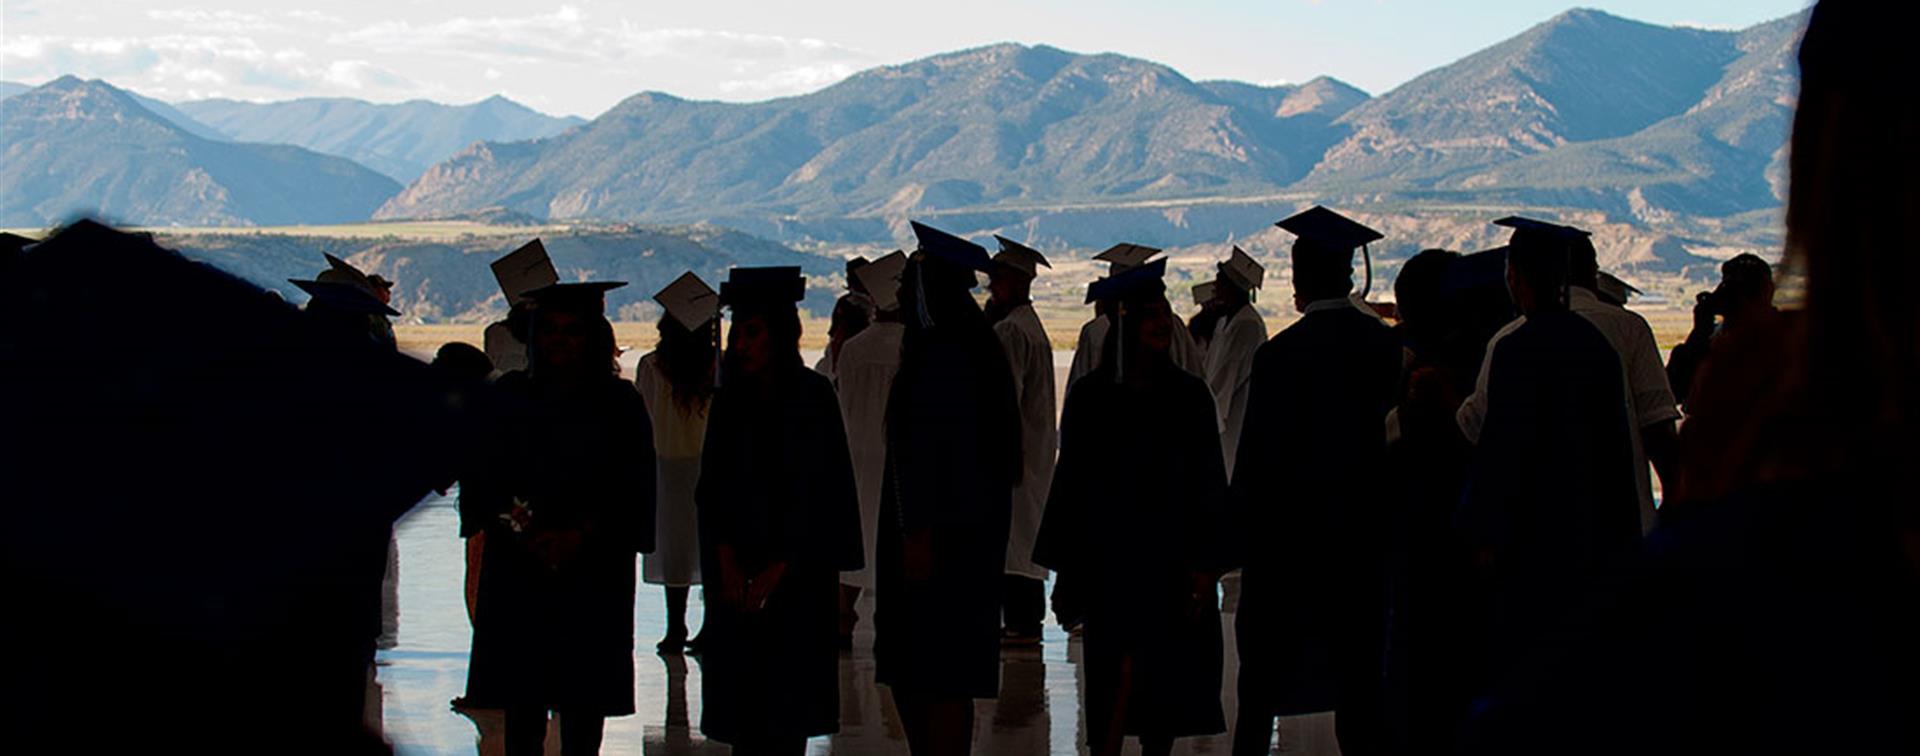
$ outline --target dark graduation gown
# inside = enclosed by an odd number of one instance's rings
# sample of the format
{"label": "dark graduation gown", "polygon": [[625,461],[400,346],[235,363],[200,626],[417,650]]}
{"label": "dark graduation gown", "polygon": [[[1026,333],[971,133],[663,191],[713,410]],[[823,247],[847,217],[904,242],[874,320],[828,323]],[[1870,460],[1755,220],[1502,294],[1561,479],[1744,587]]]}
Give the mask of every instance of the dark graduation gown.
{"label": "dark graduation gown", "polygon": [[[565,393],[555,392],[527,373],[515,371],[496,383],[503,406],[492,436],[494,456],[463,479],[460,503],[463,535],[486,531],[466,696],[473,706],[487,708],[536,708],[616,716],[634,713],[634,636],[635,554],[652,550],[655,516],[652,432],[643,401],[631,385],[610,373],[587,387]],[[544,535],[569,529],[585,533],[576,552],[556,556],[542,544]],[[528,503],[533,514],[520,533],[500,517],[513,511],[517,499]]]}
{"label": "dark graduation gown", "polygon": [[1225,566],[1219,546],[1226,487],[1212,395],[1205,383],[1167,362],[1145,392],[1117,384],[1110,369],[1102,368],[1073,386],[1065,404],[1060,458],[1035,550],[1035,561],[1051,569],[1081,575],[1087,604],[1084,639],[1088,729],[1097,742],[1111,719],[1124,656],[1134,657],[1133,697],[1127,711],[1125,733],[1169,737],[1216,733],[1225,729],[1219,694],[1222,680],[1223,642],[1216,594],[1208,593],[1198,604],[1193,598],[1193,572],[1217,575]]}
{"label": "dark graduation gown", "polygon": [[1308,313],[1258,350],[1230,499],[1243,578],[1235,625],[1243,684],[1263,685],[1278,715],[1334,710],[1341,698],[1377,685],[1384,621],[1383,550],[1390,526],[1381,498],[1386,414],[1392,402],[1403,358],[1399,340],[1387,325],[1350,305]]}
{"label": "dark graduation gown", "polygon": [[[889,400],[887,464],[879,528],[875,621],[876,677],[883,684],[929,696],[995,697],[998,689],[1003,574],[1010,527],[1014,476],[1018,466],[1019,420],[1011,372],[1000,343],[989,328],[936,328],[909,335]],[[932,576],[924,583],[908,583],[904,567],[905,533],[924,528],[932,532]]]}
{"label": "dark graduation gown", "polygon": [[1494,645],[1508,659],[1533,642],[1566,611],[1583,599],[1603,570],[1635,552],[1640,536],[1627,401],[1619,359],[1602,334],[1584,318],[1568,312],[1537,313],[1495,345],[1488,364],[1486,416],[1458,516],[1460,524],[1477,549],[1491,554],[1493,562],[1487,573],[1494,603]]}
{"label": "dark graduation gown", "polygon": [[[710,589],[703,635],[702,731],[709,738],[733,744],[746,739],[790,739],[837,732],[839,709],[839,571],[860,569],[864,555],[851,462],[836,394],[828,379],[796,363],[785,367],[766,393],[731,383],[717,390],[711,406],[696,498],[702,565]],[[762,611],[748,615],[718,596],[719,546],[730,545],[744,577],[752,577],[773,562],[787,562],[787,570]]]}

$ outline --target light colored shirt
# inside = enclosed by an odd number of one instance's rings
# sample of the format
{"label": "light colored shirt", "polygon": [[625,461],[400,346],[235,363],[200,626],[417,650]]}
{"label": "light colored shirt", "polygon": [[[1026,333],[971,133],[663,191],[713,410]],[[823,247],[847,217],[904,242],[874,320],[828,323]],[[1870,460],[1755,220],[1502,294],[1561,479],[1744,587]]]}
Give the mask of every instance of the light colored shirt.
{"label": "light colored shirt", "polygon": [[1022,475],[1013,492],[1012,519],[1005,567],[1007,574],[1039,580],[1045,579],[1048,570],[1032,562],[1032,555],[1051,483],[1057,448],[1055,385],[1051,343],[1031,304],[1024,304],[1014,308],[992,327],[1004,348],[1012,374],[1021,421]]}
{"label": "light colored shirt", "polygon": [[1253,306],[1249,304],[1237,311],[1229,318],[1217,322],[1206,352],[1205,378],[1214,396],[1221,436],[1226,473],[1231,476],[1245,412],[1255,354],[1268,337],[1265,323]]}

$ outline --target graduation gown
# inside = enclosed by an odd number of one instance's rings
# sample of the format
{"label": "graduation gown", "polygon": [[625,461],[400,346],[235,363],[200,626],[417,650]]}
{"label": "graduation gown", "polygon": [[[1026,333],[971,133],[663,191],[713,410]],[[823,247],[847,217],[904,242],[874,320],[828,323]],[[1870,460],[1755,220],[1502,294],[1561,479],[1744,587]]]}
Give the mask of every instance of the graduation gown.
{"label": "graduation gown", "polygon": [[1266,326],[1257,309],[1249,302],[1228,317],[1218,321],[1205,353],[1204,377],[1215,400],[1227,473],[1231,475],[1250,388],[1255,353],[1268,339]]}
{"label": "graduation gown", "polygon": [[1486,383],[1484,417],[1458,519],[1477,548],[1493,555],[1490,575],[1495,604],[1496,647],[1509,654],[1529,643],[1583,597],[1602,570],[1631,556],[1641,539],[1639,501],[1632,466],[1632,441],[1620,361],[1610,343],[1589,321],[1571,312],[1533,313],[1490,348],[1482,373]]}
{"label": "graduation gown", "polygon": [[[978,329],[936,326],[908,337],[889,401],[886,484],[883,488],[875,624],[876,679],[892,688],[935,697],[994,698],[998,689],[1002,594],[1019,436],[1019,420],[1011,373],[998,340],[984,324]],[[923,530],[931,532],[931,574],[926,581],[908,581],[904,564],[906,535]]]}
{"label": "graduation gown", "polygon": [[516,337],[505,320],[487,325],[483,332],[484,351],[494,367],[493,376],[502,376],[510,372],[525,370],[528,364],[527,345]]}
{"label": "graduation gown", "polygon": [[[1089,732],[1103,733],[1112,716],[1123,658],[1134,659],[1133,698],[1127,710],[1125,733],[1174,737],[1222,732],[1225,727],[1220,701],[1223,648],[1219,610],[1213,593],[1196,602],[1192,574],[1218,574],[1225,566],[1220,546],[1227,479],[1219,453],[1210,392],[1202,381],[1163,362],[1160,375],[1144,391],[1115,383],[1111,369],[1098,370],[1070,391],[1063,416],[1060,461],[1035,554],[1036,562],[1079,578],[1087,606],[1084,641]],[[1127,464],[1143,454],[1164,460],[1166,464]]]}
{"label": "graduation gown", "polygon": [[[697,499],[703,571],[711,590],[704,627],[702,732],[716,740],[736,744],[744,738],[797,738],[836,732],[839,712],[839,572],[860,568],[861,552],[856,495],[839,408],[828,380],[797,363],[773,369],[785,371],[764,391],[735,382],[720,387],[712,403]],[[730,546],[746,578],[774,563],[785,562],[789,568],[762,610],[751,614],[716,597],[710,587],[719,580],[719,546]]]}
{"label": "graduation gown", "polygon": [[700,473],[700,461],[706,428],[709,404],[703,403],[690,408],[674,399],[670,384],[661,369],[657,352],[642,356],[636,368],[635,383],[652,421],[653,443],[656,454],[656,548],[642,559],[642,575],[647,583],[679,587],[695,585],[701,582],[696,514],[694,496]]}
{"label": "graduation gown", "polygon": [[[463,479],[460,506],[463,536],[486,531],[466,695],[474,707],[567,710],[610,716],[633,714],[635,554],[653,550],[655,521],[653,435],[644,404],[632,385],[608,373],[588,386],[561,393],[526,373],[515,371],[496,383],[506,405],[491,437],[496,456]],[[570,530],[584,534],[577,549],[553,551],[545,541]],[[518,532],[503,517],[516,510],[516,501],[524,502],[532,515]]]}
{"label": "graduation gown", "polygon": [[1013,491],[1013,505],[1006,565],[1006,573],[1037,580],[1046,579],[1047,570],[1032,560],[1035,539],[1040,528],[1054,469],[1056,442],[1054,370],[1051,343],[1030,302],[1014,308],[993,327],[1004,348],[1013,379],[1020,420],[1021,448],[1021,476]]}
{"label": "graduation gown", "polygon": [[901,346],[906,326],[896,322],[876,322],[842,345],[836,384],[855,476],[865,557],[862,569],[842,573],[842,584],[868,589],[873,589],[881,497],[885,468],[886,406],[894,377],[899,368]]}
{"label": "graduation gown", "polygon": [[1279,715],[1331,710],[1349,693],[1377,681],[1384,620],[1382,551],[1388,528],[1376,482],[1385,447],[1385,418],[1393,398],[1403,357],[1398,338],[1379,319],[1343,299],[1314,303],[1304,316],[1258,349],[1230,499],[1243,578],[1236,623],[1242,680],[1263,680]]}

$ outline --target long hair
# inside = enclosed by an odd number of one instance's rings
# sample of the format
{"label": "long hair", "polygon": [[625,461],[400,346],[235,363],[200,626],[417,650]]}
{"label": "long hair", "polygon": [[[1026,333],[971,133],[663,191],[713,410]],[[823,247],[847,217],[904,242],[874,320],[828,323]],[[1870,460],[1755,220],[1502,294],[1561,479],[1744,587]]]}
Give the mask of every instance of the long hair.
{"label": "long hair", "polygon": [[663,315],[658,323],[659,341],[656,347],[657,364],[667,383],[673,402],[685,412],[696,413],[702,411],[713,394],[716,345],[717,320],[710,320],[698,329],[689,330],[671,315]]}

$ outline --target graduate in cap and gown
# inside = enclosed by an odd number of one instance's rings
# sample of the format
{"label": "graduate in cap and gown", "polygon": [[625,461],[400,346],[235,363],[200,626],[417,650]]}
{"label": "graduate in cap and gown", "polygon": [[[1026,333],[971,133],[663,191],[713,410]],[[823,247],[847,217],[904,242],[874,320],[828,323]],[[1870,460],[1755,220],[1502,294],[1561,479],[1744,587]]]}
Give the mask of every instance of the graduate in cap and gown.
{"label": "graduate in cap and gown", "polygon": [[1354,251],[1382,235],[1318,205],[1276,224],[1298,236],[1292,249],[1296,306],[1304,315],[1257,351],[1230,499],[1243,575],[1235,625],[1240,659],[1239,712],[1234,739],[1235,754],[1268,753],[1275,716],[1333,710],[1343,753],[1377,752],[1383,712],[1380,660],[1385,626],[1384,553],[1387,523],[1375,480],[1385,452],[1385,419],[1393,398],[1403,356],[1397,337],[1387,325],[1355,303],[1351,261]]}
{"label": "graduate in cap and gown", "polygon": [[597,753],[605,717],[634,713],[633,650],[636,555],[654,550],[655,502],[653,434],[643,398],[611,370],[615,346],[612,328],[604,315],[604,292],[623,282],[559,283],[528,292],[534,304],[528,369],[505,375],[495,383],[504,405],[492,434],[493,458],[463,479],[460,503],[462,535],[486,532],[465,704],[505,710],[508,754],[540,754],[550,711],[560,714],[562,750],[568,754]]}
{"label": "graduate in cap and gown", "polygon": [[[1225,731],[1220,699],[1223,648],[1216,582],[1226,564],[1220,543],[1227,481],[1219,449],[1211,394],[1202,380],[1174,367],[1168,355],[1174,331],[1181,329],[1164,296],[1164,260],[1098,281],[1088,296],[1108,301],[1115,322],[1101,367],[1070,389],[1062,421],[1060,459],[1035,554],[1036,562],[1076,576],[1085,605],[1084,654],[1088,747],[1094,754],[1119,754],[1124,736],[1139,735],[1142,754],[1169,754],[1174,738]],[[1126,464],[1141,455],[1153,457],[1155,464]]]}
{"label": "graduate in cap and gown", "polygon": [[371,278],[340,258],[326,253],[329,268],[312,279],[292,279],[288,281],[311,295],[305,309],[314,316],[336,324],[349,331],[364,332],[370,340],[389,348],[396,348],[396,342],[389,318],[401,314],[391,307]]}
{"label": "graduate in cap and gown", "polygon": [[829,339],[821,357],[814,366],[815,371],[830,378],[835,378],[838,356],[845,343],[869,327],[873,318],[873,305],[856,272],[872,262],[863,256],[848,260],[844,269],[848,291],[837,299],[830,316]]}
{"label": "graduate in cap and gown", "polygon": [[523,369],[527,366],[527,331],[531,302],[527,297],[527,293],[559,282],[558,273],[540,240],[535,239],[491,263],[490,267],[510,308],[507,317],[488,325],[483,332],[483,349],[494,365],[496,376]]}
{"label": "graduate in cap and gown", "polygon": [[998,692],[1001,600],[1014,486],[1020,471],[1020,422],[1011,372],[1002,347],[971,294],[977,273],[991,271],[992,261],[981,246],[915,222],[920,247],[905,274],[903,305],[908,327],[888,406],[886,483],[883,489],[876,606],[875,675],[890,689],[902,717],[911,750],[918,754],[967,753],[972,742],[974,699],[994,697]]}
{"label": "graduate in cap and gown", "polygon": [[1569,262],[1572,244],[1584,234],[1573,228],[1523,218],[1506,218],[1496,223],[1515,228],[1507,253],[1507,285],[1522,316],[1500,332],[1489,345],[1476,390],[1458,412],[1461,430],[1476,445],[1457,520],[1477,553],[1476,562],[1494,601],[1490,645],[1495,651],[1495,675],[1515,667],[1585,599],[1606,572],[1635,553],[1641,539],[1641,504],[1634,473],[1630,404],[1619,354],[1598,327],[1569,308]]}
{"label": "graduate in cap and gown", "polygon": [[642,560],[642,575],[646,583],[665,586],[668,633],[656,646],[661,653],[678,653],[689,645],[685,614],[691,586],[700,584],[699,545],[694,498],[717,367],[720,307],[717,293],[692,272],[687,272],[653,296],[664,310],[658,324],[659,339],[655,350],[641,357],[636,368],[635,385],[646,404],[652,424],[657,470],[655,549]]}
{"label": "graduate in cap and gown", "polygon": [[885,467],[887,399],[900,364],[901,347],[906,329],[900,314],[901,278],[908,262],[906,254],[898,250],[854,271],[874,305],[874,319],[869,327],[847,341],[840,350],[835,382],[848,440],[858,495],[865,558],[861,568],[842,573],[842,646],[850,647],[858,619],[856,606],[861,593],[872,590],[875,583],[876,550]]}
{"label": "graduate in cap and gown", "polygon": [[702,633],[703,707],[700,727],[708,738],[732,745],[736,753],[802,753],[808,738],[839,730],[838,574],[861,566],[858,504],[841,416],[830,380],[804,366],[798,349],[801,327],[796,303],[805,295],[805,281],[798,267],[733,268],[720,290],[720,302],[733,313],[721,380],[710,410],[696,498],[707,611]]}
{"label": "graduate in cap and gown", "polygon": [[1215,398],[1227,472],[1231,475],[1245,411],[1255,352],[1267,341],[1268,335],[1264,321],[1253,303],[1253,295],[1264,283],[1264,267],[1236,245],[1227,261],[1218,264],[1213,296],[1218,315],[1212,335],[1206,340],[1205,378]]}
{"label": "graduate in cap and gown", "polygon": [[[1106,305],[1096,302],[1094,318],[1081,327],[1067,381],[1068,389],[1081,378],[1090,373],[1100,364],[1101,350],[1106,342],[1106,331],[1111,325],[1107,318]],[[1143,265],[1163,250],[1131,243],[1119,243],[1094,256],[1094,260],[1109,263],[1109,275],[1117,274]],[[1176,366],[1196,376],[1204,377],[1205,372],[1205,356],[1191,333],[1176,333],[1170,354]]]}
{"label": "graduate in cap and gown", "polygon": [[1056,448],[1056,407],[1052,345],[1031,301],[1031,285],[1041,267],[1052,267],[1041,252],[997,235],[1001,250],[994,256],[989,278],[990,297],[985,311],[1005,351],[1012,372],[1021,422],[1021,473],[1013,492],[1014,501],[1008,549],[1003,606],[1004,642],[1015,647],[1039,644],[1046,606],[1044,584],[1048,571],[1032,561],[1035,538],[1039,530],[1053,472]]}

